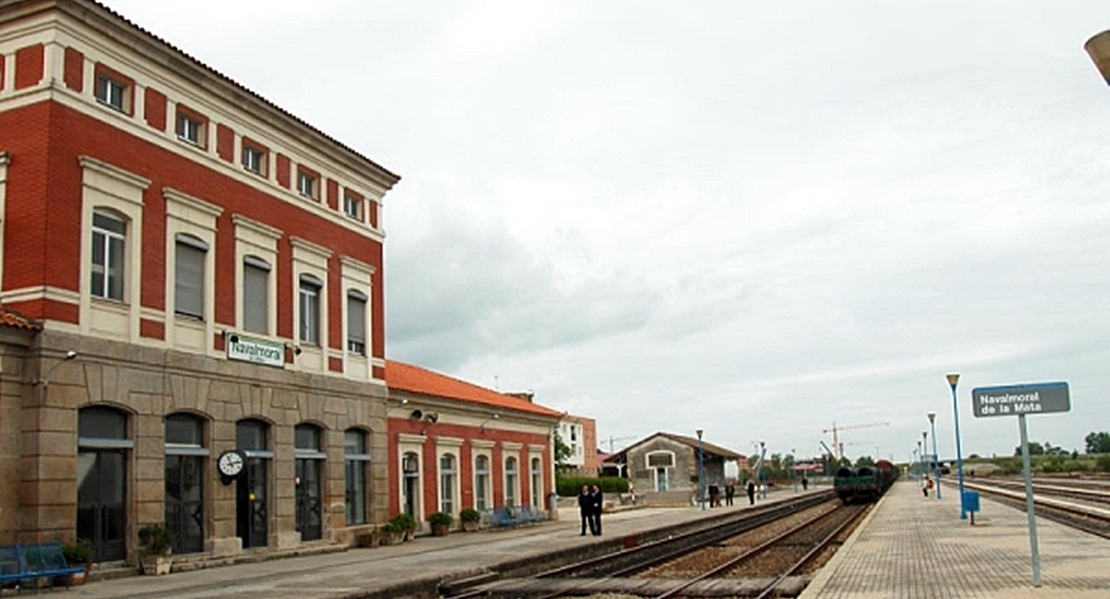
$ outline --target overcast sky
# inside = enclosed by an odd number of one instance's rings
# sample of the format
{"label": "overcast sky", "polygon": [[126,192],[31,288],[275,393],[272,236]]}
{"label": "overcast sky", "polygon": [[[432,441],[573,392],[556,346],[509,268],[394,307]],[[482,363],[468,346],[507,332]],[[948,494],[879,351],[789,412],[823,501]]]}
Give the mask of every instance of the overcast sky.
{"label": "overcast sky", "polygon": [[1009,455],[1018,441],[1017,418],[974,419],[970,410],[973,386],[1063,380],[1071,384],[1072,412],[1029,417],[1030,438],[1080,450],[1086,433],[1110,427],[1110,94],[1081,47],[1090,36],[1110,26],[1109,2],[519,2],[105,0],[122,14],[404,177],[386,199],[387,355],[504,391],[533,390],[542,404],[595,418],[603,447],[624,445],[659,429],[689,435],[702,427],[706,439],[748,454],[764,438],[770,452],[816,455],[829,427],[890,423],[843,431],[846,454],[908,457],[936,410],[940,454],[954,455],[952,397],[943,375],[958,370],[964,453]]}

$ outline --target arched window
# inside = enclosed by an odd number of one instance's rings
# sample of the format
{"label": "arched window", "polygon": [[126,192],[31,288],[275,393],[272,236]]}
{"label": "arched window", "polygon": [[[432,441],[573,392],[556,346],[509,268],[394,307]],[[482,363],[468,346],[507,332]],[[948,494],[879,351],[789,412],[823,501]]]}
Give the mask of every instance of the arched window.
{"label": "arched window", "polygon": [[348,525],[367,523],[367,499],[368,495],[366,482],[367,478],[366,470],[371,458],[368,447],[367,433],[358,429],[348,429],[344,434],[345,471],[346,493],[345,491],[346,521]]}
{"label": "arched window", "polygon": [[457,484],[457,475],[456,460],[454,454],[446,453],[440,456],[440,506],[439,510],[445,513],[451,514],[455,514],[455,501],[454,497]]}
{"label": "arched window", "polygon": [[505,503],[506,507],[514,507],[518,505],[519,491],[519,479],[518,462],[517,458],[509,456],[505,461]]}
{"label": "arched window", "polygon": [[205,539],[204,522],[204,502],[203,498],[204,468],[209,451],[204,445],[204,419],[190,414],[178,413],[167,416],[165,420],[165,523],[174,534],[174,554],[203,552]]}
{"label": "arched window", "polygon": [[490,462],[489,457],[483,454],[478,454],[475,459],[475,505],[474,509],[480,510],[484,510],[490,507]]}
{"label": "arched window", "polygon": [[322,539],[322,481],[323,465],[327,455],[321,451],[322,443],[322,430],[313,424],[300,424],[295,426],[294,451],[295,462],[296,530],[300,532],[302,541]]}

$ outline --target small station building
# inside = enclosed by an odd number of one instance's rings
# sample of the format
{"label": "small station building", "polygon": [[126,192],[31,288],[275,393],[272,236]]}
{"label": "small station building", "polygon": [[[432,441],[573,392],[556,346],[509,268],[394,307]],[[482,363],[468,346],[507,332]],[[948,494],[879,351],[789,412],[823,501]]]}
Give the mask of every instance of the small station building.
{"label": "small station building", "polygon": [[609,456],[604,467],[612,468],[628,479],[633,486],[638,500],[650,505],[687,505],[697,500],[699,467],[698,450],[704,451],[702,460],[706,485],[715,480],[722,486],[725,482],[725,463],[732,461],[742,463],[746,456],[721,446],[691,437],[665,432],[657,432]]}

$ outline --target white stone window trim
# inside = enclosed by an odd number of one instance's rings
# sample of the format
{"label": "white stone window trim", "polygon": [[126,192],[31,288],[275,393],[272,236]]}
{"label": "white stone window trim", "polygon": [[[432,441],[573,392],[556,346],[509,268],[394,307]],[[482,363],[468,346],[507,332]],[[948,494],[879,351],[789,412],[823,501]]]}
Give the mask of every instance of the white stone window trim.
{"label": "white stone window trim", "polygon": [[244,261],[247,256],[256,256],[270,265],[270,274],[267,280],[267,334],[263,335],[256,332],[245,333],[251,336],[259,336],[272,339],[276,337],[277,323],[277,281],[276,277],[278,250],[277,245],[283,234],[281,230],[254,220],[239,214],[232,214],[232,221],[235,228],[236,250],[236,272],[235,283],[236,305],[236,327],[240,330],[244,330]]}
{"label": "white stone window trim", "polygon": [[[653,450],[644,454],[644,464],[646,469],[658,468],[662,467],[669,468],[674,468],[676,463],[676,455],[674,451],[668,450]],[[668,464],[651,464],[651,456],[662,455],[669,457],[670,459]]]}
{"label": "white stone window trim", "polygon": [[296,307],[293,311],[293,329],[296,342],[300,343],[301,321],[300,298],[302,277],[307,275],[316,279],[321,283],[318,292],[318,344],[304,344],[300,345],[301,353],[294,362],[295,369],[322,372],[327,370],[327,357],[324,351],[328,344],[329,336],[329,319],[331,299],[329,292],[329,262],[333,252],[328,248],[293,235],[290,239],[293,266],[292,305]]}
{"label": "white stone window trim", "polygon": [[486,458],[487,465],[487,469],[483,471],[486,476],[486,484],[484,500],[484,509],[493,508],[493,477],[495,468],[492,453],[492,443],[488,446],[478,446],[472,440],[471,444],[474,448],[471,453],[472,465],[472,487],[473,491],[472,504],[473,509],[478,509],[478,483],[479,471],[477,465],[479,456]]}
{"label": "white stone window trim", "polygon": [[[512,491],[513,507],[521,507],[521,491],[522,486],[521,479],[521,463],[518,446],[517,451],[503,451],[501,462],[503,498],[506,507],[510,505],[509,501],[510,493],[510,489]],[[514,460],[516,465],[514,471],[508,468],[510,459]],[[514,480],[510,482],[509,478],[512,473]]]}
{"label": "white stone window trim", "polygon": [[416,455],[417,463],[417,469],[416,486],[414,500],[414,512],[418,522],[423,519],[424,508],[423,504],[424,482],[423,472],[424,468],[423,459],[423,446],[427,439],[425,435],[417,435],[402,433],[397,433],[396,464],[399,483],[397,487],[397,496],[398,504],[403,512],[405,503],[404,498],[405,475],[404,466],[404,458],[406,454],[412,453]]}
{"label": "white stone window trim", "polygon": [[[436,462],[437,476],[437,510],[456,516],[460,510],[460,491],[461,457],[458,449],[461,445],[461,439],[459,445],[443,447],[437,439],[437,458]],[[450,511],[444,509],[444,491],[442,483],[446,474],[453,476],[450,495],[451,507]],[[442,459],[449,455],[453,461],[454,467],[453,471],[445,471],[442,467]]]}
{"label": "white stone window trim", "polygon": [[[150,184],[150,180],[86,155],[77,157],[82,171],[82,222],[81,231],[79,331],[86,335],[92,333],[94,315],[106,323],[114,320],[126,324],[122,327],[104,326],[97,333],[112,339],[138,342],[140,329],[142,264],[141,256],[144,206],[143,195]],[[109,209],[123,216],[128,226],[124,246],[124,289],[122,302],[95,300],[91,292],[92,258],[91,242],[93,213],[98,209]]]}
{"label": "white stone window trim", "polygon": [[5,151],[0,151],[0,281],[3,281],[4,247],[4,226],[6,219],[6,186],[8,166],[10,162],[10,155]]}
{"label": "white stone window trim", "polygon": [[[166,344],[178,349],[211,353],[211,343],[216,331],[214,314],[216,293],[215,285],[217,221],[223,212],[223,208],[175,189],[166,187],[161,190],[166,204],[166,313],[172,320],[166,328]],[[200,322],[188,317],[179,317],[176,312],[176,292],[175,288],[177,239],[179,234],[190,235],[209,245],[205,255],[203,300],[204,313]],[[189,330],[203,329],[203,346],[177,347],[177,341],[188,337]]]}

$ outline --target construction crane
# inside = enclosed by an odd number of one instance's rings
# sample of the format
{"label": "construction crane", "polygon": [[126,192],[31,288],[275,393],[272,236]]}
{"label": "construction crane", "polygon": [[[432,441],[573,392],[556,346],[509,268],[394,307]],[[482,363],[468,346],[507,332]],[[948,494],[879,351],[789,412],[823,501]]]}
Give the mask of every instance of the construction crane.
{"label": "construction crane", "polygon": [[883,422],[871,423],[843,426],[838,427],[834,421],[832,427],[827,429],[823,429],[823,433],[831,433],[833,442],[832,447],[838,452],[837,459],[843,458],[843,446],[839,440],[839,432],[845,430],[867,428],[882,426],[889,426],[890,422]]}

